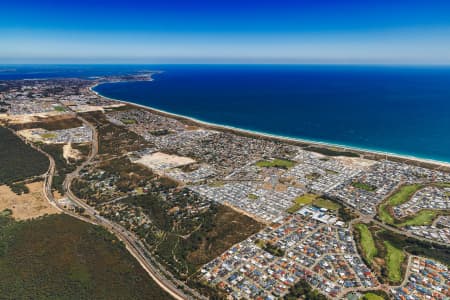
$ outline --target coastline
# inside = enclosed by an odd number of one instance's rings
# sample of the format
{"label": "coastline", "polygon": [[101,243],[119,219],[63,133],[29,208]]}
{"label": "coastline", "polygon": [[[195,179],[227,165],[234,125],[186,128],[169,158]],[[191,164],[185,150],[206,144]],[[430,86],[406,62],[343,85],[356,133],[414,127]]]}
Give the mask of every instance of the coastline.
{"label": "coastline", "polygon": [[[426,158],[422,158],[411,155],[401,154],[379,150],[369,149],[339,144],[310,140],[302,138],[291,137],[245,129],[227,125],[212,123],[188,116],[174,113],[148,106],[128,101],[107,97],[94,90],[94,88],[102,84],[109,83],[120,83],[118,82],[106,82],[96,83],[89,87],[90,91],[100,97],[113,101],[139,108],[147,110],[154,113],[172,118],[211,129],[220,131],[231,132],[240,135],[288,143],[305,147],[312,146],[327,149],[337,149],[340,151],[347,151],[354,152],[365,158],[369,159],[378,160],[387,159],[395,161],[399,161],[430,168],[443,169],[450,172],[450,162],[443,161]],[[150,75],[149,81],[153,80]]]}

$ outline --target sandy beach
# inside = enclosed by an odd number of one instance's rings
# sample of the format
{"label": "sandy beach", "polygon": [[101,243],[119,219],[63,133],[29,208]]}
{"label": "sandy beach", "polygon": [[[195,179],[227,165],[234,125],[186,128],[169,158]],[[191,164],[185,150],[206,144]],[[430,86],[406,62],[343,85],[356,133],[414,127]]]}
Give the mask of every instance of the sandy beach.
{"label": "sandy beach", "polygon": [[187,116],[177,114],[147,106],[131,102],[103,96],[94,90],[95,87],[101,84],[96,83],[89,88],[89,90],[98,96],[109,100],[114,101],[134,107],[144,109],[157,114],[169,117],[195,125],[215,130],[222,131],[232,132],[239,135],[249,136],[250,137],[261,138],[303,146],[311,146],[323,148],[334,149],[341,151],[349,151],[357,153],[362,157],[370,159],[379,160],[385,159],[404,162],[429,168],[450,171],[450,162],[445,162],[441,161],[394,153],[342,145],[304,139],[283,136],[267,133],[243,129],[230,126],[212,123]]}

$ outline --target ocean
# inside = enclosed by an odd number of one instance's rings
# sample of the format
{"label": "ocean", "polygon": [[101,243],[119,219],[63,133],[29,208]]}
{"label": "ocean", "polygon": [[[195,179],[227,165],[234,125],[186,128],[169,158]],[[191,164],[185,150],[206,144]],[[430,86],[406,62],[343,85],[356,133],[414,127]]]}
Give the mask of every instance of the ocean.
{"label": "ocean", "polygon": [[[96,87],[96,91],[105,96],[132,102],[212,123],[289,137],[412,156],[450,162],[450,68],[440,67],[361,66],[287,65],[179,65],[111,66],[60,66],[56,71],[50,66],[35,66],[34,73],[28,77],[85,77],[133,72],[144,70],[162,70],[151,82],[106,83]],[[15,73],[10,70],[7,76],[0,66],[0,80],[10,77],[20,78],[20,71],[24,77],[26,72],[17,68]]]}

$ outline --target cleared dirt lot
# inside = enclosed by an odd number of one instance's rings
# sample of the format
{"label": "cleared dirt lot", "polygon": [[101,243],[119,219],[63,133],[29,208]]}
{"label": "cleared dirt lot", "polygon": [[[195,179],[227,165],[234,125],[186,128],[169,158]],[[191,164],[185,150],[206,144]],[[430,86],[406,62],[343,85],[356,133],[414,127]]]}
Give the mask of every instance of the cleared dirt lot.
{"label": "cleared dirt lot", "polygon": [[4,185],[0,185],[0,211],[7,209],[11,209],[13,213],[13,217],[17,220],[22,220],[34,218],[48,214],[54,214],[59,212],[54,207],[50,205],[43,195],[43,181],[39,182],[35,182],[27,185],[30,191],[28,194],[18,195],[12,192],[8,186]]}
{"label": "cleared dirt lot", "polygon": [[196,161],[188,157],[184,157],[175,155],[171,155],[164,153],[160,152],[156,152],[151,154],[142,156],[143,157],[136,161],[136,163],[139,163],[153,170],[161,170],[178,167],[194,163]]}

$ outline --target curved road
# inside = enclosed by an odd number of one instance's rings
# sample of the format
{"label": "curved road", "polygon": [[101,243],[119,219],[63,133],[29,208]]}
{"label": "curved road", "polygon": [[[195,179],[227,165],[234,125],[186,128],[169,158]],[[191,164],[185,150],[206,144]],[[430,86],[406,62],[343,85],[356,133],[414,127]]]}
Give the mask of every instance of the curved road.
{"label": "curved road", "polygon": [[[99,215],[97,211],[77,197],[71,192],[70,188],[72,180],[77,177],[81,169],[92,161],[97,154],[98,150],[98,134],[96,128],[80,116],[79,119],[93,130],[93,139],[91,151],[87,160],[83,163],[73,172],[67,175],[63,185],[66,197],[85,210],[84,214],[88,216],[82,216],[62,207],[54,198],[52,191],[52,183],[55,170],[55,160],[48,154],[40,149],[36,149],[48,156],[50,162],[49,169],[45,175],[44,194],[47,199],[54,207],[60,211],[78,219],[92,224],[102,226],[123,241],[127,249],[135,258],[155,282],[164,290],[175,299],[179,300],[186,299],[192,299],[193,297],[186,294],[164,276],[160,272],[150,259],[150,254],[140,240],[127,230],[122,227]],[[190,289],[188,290],[198,298],[205,299],[200,294]]]}
{"label": "curved road", "polygon": [[[181,290],[171,281],[166,278],[159,270],[151,259],[151,255],[139,238],[121,226],[99,215],[96,210],[74,195],[71,190],[71,184],[74,178],[78,176],[81,169],[92,162],[98,152],[98,133],[95,127],[83,118],[79,116],[78,117],[86,126],[90,127],[93,133],[92,149],[87,159],[73,172],[67,175],[63,185],[65,196],[77,205],[85,210],[84,213],[87,217],[75,213],[60,206],[58,202],[54,199],[52,191],[52,183],[55,170],[55,163],[53,158],[48,154],[40,149],[33,146],[34,148],[43,153],[49,158],[50,165],[45,177],[44,194],[49,202],[60,211],[86,222],[96,225],[102,226],[123,241],[127,249],[135,258],[158,285],[175,299],[193,299],[193,297],[188,295]],[[443,245],[447,244],[416,236],[409,232],[392,227],[374,218],[373,216],[362,215],[356,220],[366,223],[373,222],[386,229],[405,236],[419,240]],[[192,294],[196,298],[207,299],[195,291],[189,288],[183,283],[171,277],[177,284],[181,285]]]}

